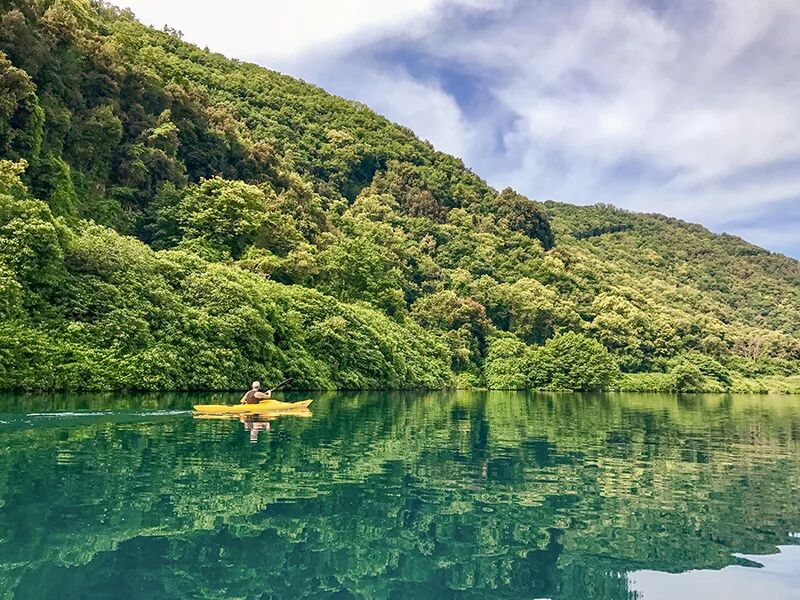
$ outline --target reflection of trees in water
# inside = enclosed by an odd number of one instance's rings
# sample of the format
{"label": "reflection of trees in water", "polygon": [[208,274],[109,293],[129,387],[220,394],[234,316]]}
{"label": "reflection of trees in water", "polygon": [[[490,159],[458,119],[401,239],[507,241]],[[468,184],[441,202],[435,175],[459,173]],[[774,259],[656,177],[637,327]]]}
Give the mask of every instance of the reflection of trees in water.
{"label": "reflection of trees in water", "polygon": [[[11,532],[0,541],[3,584],[21,584],[43,594],[68,580],[78,589],[136,581],[130,596],[201,596],[221,590],[232,596],[359,594],[370,597],[541,596],[564,598],[627,598],[625,571],[644,567],[666,570],[721,566],[730,562],[730,551],[768,552],[800,523],[792,482],[800,480],[800,459],[797,454],[800,407],[773,399],[670,398],[460,393],[444,395],[367,394],[326,397],[315,401],[315,419],[278,420],[269,435],[250,445],[239,421],[193,421],[185,417],[159,422],[36,427],[9,432],[8,451],[0,455],[0,530]],[[32,563],[26,575],[9,565]]]}

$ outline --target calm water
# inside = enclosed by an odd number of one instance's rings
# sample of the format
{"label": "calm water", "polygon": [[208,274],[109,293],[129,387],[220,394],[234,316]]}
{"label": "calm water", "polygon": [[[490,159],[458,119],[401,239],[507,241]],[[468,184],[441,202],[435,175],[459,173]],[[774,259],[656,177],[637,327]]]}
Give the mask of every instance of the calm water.
{"label": "calm water", "polygon": [[18,598],[505,598],[614,599],[800,597],[800,519],[800,398],[701,396],[526,394],[499,393],[405,394],[367,393],[317,396],[309,418],[284,417],[261,423],[193,418],[187,410],[196,401],[236,401],[237,395],[0,397],[0,594]]}

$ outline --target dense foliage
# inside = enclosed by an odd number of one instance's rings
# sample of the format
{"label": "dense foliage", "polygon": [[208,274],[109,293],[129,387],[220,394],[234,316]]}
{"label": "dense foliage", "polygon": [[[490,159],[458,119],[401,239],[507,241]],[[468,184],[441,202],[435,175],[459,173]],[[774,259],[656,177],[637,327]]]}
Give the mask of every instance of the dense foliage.
{"label": "dense foliage", "polygon": [[[311,387],[543,386],[588,389],[618,385],[666,390],[784,388],[773,383],[797,372],[800,361],[800,264],[732,238],[658,216],[638,215],[603,206],[589,208],[531,201],[508,188],[498,193],[454,159],[364,107],[283,75],[216,55],[182,42],[178,34],[145,28],[125,11],[84,0],[6,0],[0,4],[0,381],[0,388],[223,388],[286,374]],[[719,379],[700,358],[715,362],[729,375]]]}

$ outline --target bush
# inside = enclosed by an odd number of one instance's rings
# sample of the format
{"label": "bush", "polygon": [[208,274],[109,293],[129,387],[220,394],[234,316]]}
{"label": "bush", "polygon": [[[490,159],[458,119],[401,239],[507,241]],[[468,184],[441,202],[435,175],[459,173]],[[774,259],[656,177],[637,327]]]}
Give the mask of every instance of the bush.
{"label": "bush", "polygon": [[[58,290],[59,302],[49,308],[49,321],[33,321],[15,303],[3,309],[17,315],[14,321],[0,322],[0,389],[235,389],[254,379],[275,380],[292,375],[298,386],[308,388],[439,388],[452,384],[448,350],[438,337],[410,321],[399,323],[372,308],[345,304],[311,289],[270,282],[231,265],[209,263],[188,252],[177,250],[155,253],[142,243],[99,226],[88,226],[59,253],[51,253],[49,259],[65,272],[65,282]],[[15,279],[5,270],[4,285],[14,287]]]}
{"label": "bush", "polygon": [[490,343],[484,369],[486,384],[490,389],[524,389],[530,387],[531,349],[518,339],[514,337],[494,338]]}
{"label": "bush", "polygon": [[671,392],[674,388],[674,379],[670,374],[657,372],[646,372],[644,373],[628,373],[622,374],[614,388],[620,391],[655,392]]}
{"label": "bush", "polygon": [[730,385],[731,381],[731,374],[729,370],[719,362],[710,356],[696,352],[691,352],[682,357],[683,362],[687,362],[695,365],[705,377],[708,377],[725,386]]}
{"label": "bush", "polygon": [[731,375],[728,369],[712,357],[696,352],[689,352],[671,361],[670,375],[673,381],[671,389],[681,392],[697,392],[701,391],[718,392],[728,389],[731,385]]}
{"label": "bush", "polygon": [[688,362],[680,362],[671,369],[670,374],[672,378],[672,390],[679,392],[698,392],[703,391],[706,383],[705,378],[699,367]]}
{"label": "bush", "polygon": [[555,389],[593,390],[608,388],[619,376],[619,368],[614,359],[602,344],[581,334],[570,332],[555,337],[547,341],[533,357],[531,379],[534,386]]}

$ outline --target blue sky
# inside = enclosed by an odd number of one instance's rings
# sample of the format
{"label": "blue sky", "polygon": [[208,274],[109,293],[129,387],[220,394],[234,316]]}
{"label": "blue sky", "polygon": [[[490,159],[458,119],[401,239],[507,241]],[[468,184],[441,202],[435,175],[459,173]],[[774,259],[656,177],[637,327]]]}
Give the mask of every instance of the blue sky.
{"label": "blue sky", "polygon": [[167,24],[182,31],[187,40],[236,58],[252,61],[319,85],[333,93],[359,100],[431,141],[437,148],[460,156],[471,168],[497,188],[511,186],[530,197],[585,204],[605,202],[639,211],[657,212],[704,224],[714,231],[733,233],[772,250],[800,258],[800,34],[800,2],[794,0],[407,0],[399,2],[364,0],[295,0],[291,2],[228,0],[225,4],[171,0],[121,0],[145,22],[158,27]]}

